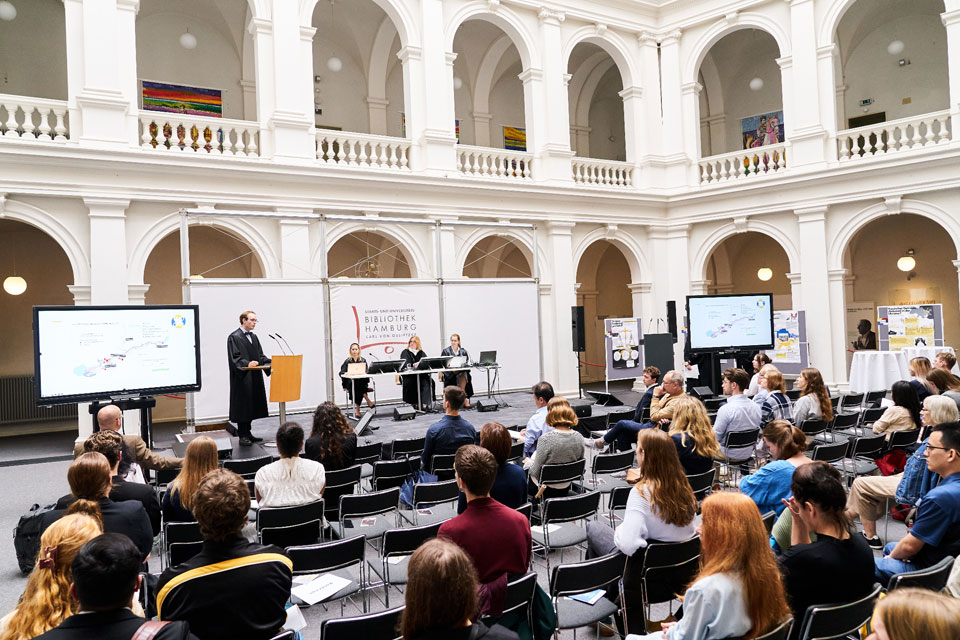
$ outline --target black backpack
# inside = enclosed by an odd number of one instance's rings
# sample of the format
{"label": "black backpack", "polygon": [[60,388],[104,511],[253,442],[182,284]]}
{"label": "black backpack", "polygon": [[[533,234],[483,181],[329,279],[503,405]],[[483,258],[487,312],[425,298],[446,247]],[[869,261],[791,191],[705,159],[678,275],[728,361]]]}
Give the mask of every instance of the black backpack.
{"label": "black backpack", "polygon": [[14,530],[14,546],[20,570],[24,574],[29,574],[34,568],[39,551],[41,536],[44,529],[43,516],[49,512],[56,510],[56,505],[52,504],[41,507],[37,504],[33,504],[29,511],[20,518],[18,523]]}

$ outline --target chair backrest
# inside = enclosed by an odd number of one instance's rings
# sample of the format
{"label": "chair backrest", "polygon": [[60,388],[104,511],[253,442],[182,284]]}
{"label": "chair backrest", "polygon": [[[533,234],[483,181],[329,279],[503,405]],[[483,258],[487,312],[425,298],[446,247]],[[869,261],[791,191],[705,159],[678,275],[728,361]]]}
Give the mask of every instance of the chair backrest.
{"label": "chair backrest", "polygon": [[777,515],[775,511],[769,511],[761,515],[761,519],[766,529],[768,535],[771,534]]}
{"label": "chair backrest", "polygon": [[885,397],[887,393],[886,389],[881,390],[867,391],[864,401],[864,408],[878,408],[881,402]]}
{"label": "chair backrest", "polygon": [[883,450],[886,445],[886,438],[884,434],[858,437],[853,442],[850,457],[855,458],[859,456],[870,457],[874,454]]}
{"label": "chair backrest", "polygon": [[617,509],[625,509],[630,492],[635,488],[628,486],[614,487],[610,494],[608,504],[608,510],[613,511]]}
{"label": "chair backrest", "polygon": [[382,443],[378,442],[372,442],[374,443],[363,444],[359,444],[356,446],[354,459],[355,464],[371,463],[377,460],[380,460],[382,455]]}
{"label": "chair backrest", "polygon": [[223,461],[223,468],[230,470],[245,478],[252,478],[260,468],[274,461],[271,455],[245,459],[227,459]]}
{"label": "chair backrest", "polygon": [[403,459],[399,460],[378,461],[374,462],[373,467],[372,485],[375,490],[379,490],[401,486],[409,475],[416,470],[415,467],[419,465],[419,460],[415,459],[411,460]]}
{"label": "chair backrest", "polygon": [[566,522],[590,517],[598,512],[601,494],[593,491],[577,495],[557,498],[550,498],[543,501],[542,506],[542,524],[553,522]]}
{"label": "chair backrest", "polygon": [[801,640],[824,640],[847,635],[857,630],[871,618],[875,602],[881,590],[881,585],[877,584],[872,592],[863,598],[846,604],[818,605],[809,606],[805,613],[801,629]]}
{"label": "chair backrest", "polygon": [[839,413],[834,416],[833,427],[834,430],[851,428],[858,424],[861,417],[859,413]]}
{"label": "chair backrest", "polygon": [[798,400],[802,392],[798,389],[791,389],[786,392],[787,397],[792,401]]}
{"label": "chair backrest", "polygon": [[354,640],[361,638],[368,640],[393,640],[400,637],[396,629],[405,606],[401,606],[376,613],[347,618],[329,619],[321,621],[320,634],[320,640]]}
{"label": "chair backrest", "polygon": [[456,501],[459,497],[460,492],[456,479],[429,483],[416,483],[413,488],[413,494],[412,501],[414,506],[422,504],[435,504]]}
{"label": "chair backrest", "polygon": [[954,556],[947,556],[939,562],[927,568],[916,571],[896,574],[889,579],[888,591],[892,591],[899,588],[910,587],[927,589],[937,592],[942,591],[947,584],[954,562]]}
{"label": "chair backrest", "polygon": [[323,493],[325,504],[325,509],[328,519],[337,519],[340,496],[349,494],[354,492],[360,481],[362,469],[361,464],[356,464],[348,468],[326,472],[326,486]]}
{"label": "chair backrest", "polygon": [[839,405],[840,400],[840,396],[830,396],[830,400],[833,409],[835,413]]}
{"label": "chair backrest", "polygon": [[798,426],[808,438],[824,433],[827,429],[828,425],[826,421],[818,419],[806,419]]}
{"label": "chair backrest", "polygon": [[175,566],[183,563],[192,558],[203,549],[203,541],[195,541],[193,542],[182,542],[170,543],[167,548],[168,562],[168,566]]}
{"label": "chair backrest", "polygon": [[400,439],[394,441],[392,451],[394,459],[409,456],[419,456],[423,451],[425,444],[425,437],[418,437],[420,438]]}
{"label": "chair backrest", "polygon": [[708,412],[715,412],[728,401],[726,398],[708,398],[703,401],[705,407]]}
{"label": "chair backrest", "polygon": [[850,393],[841,397],[839,405],[840,410],[849,409],[859,409],[864,399],[864,393]]}
{"label": "chair backrest", "polygon": [[846,455],[848,444],[847,442],[839,442],[830,444],[819,444],[814,447],[810,458],[815,461],[823,461],[828,463],[835,462],[842,460]]}
{"label": "chair backrest", "polygon": [[432,457],[430,471],[435,474],[441,471],[453,471],[456,454],[437,454]]}
{"label": "chair backrest", "polygon": [[280,507],[261,507],[257,513],[256,527],[261,544],[272,544],[284,547],[288,546],[313,544],[319,540],[322,532],[324,502],[322,499],[303,505]]}
{"label": "chair backrest", "polygon": [[381,552],[382,556],[403,555],[411,554],[422,544],[428,540],[437,536],[438,531],[442,523],[439,522],[421,526],[393,529],[387,530],[384,534]]}
{"label": "chair backrest", "polygon": [[650,420],[650,407],[645,407],[642,411],[640,418],[640,423],[646,422]]}
{"label": "chair backrest", "polygon": [[794,621],[793,617],[789,616],[773,629],[766,633],[755,638],[755,640],[787,640],[789,637],[793,627]]}
{"label": "chair backrest", "polygon": [[342,522],[348,519],[381,514],[397,509],[400,492],[399,486],[391,488],[364,494],[355,494],[345,495],[340,498],[340,518]]}
{"label": "chair backrest", "polygon": [[533,508],[532,503],[528,502],[518,506],[515,510],[525,515],[528,521],[532,518]]}
{"label": "chair backrest", "polygon": [[155,471],[155,485],[159,487],[167,485],[174,480],[181,470],[180,468],[172,468],[170,469],[159,469]]}
{"label": "chair backrest", "polygon": [[164,539],[167,544],[186,542],[193,542],[202,541],[203,539],[197,522],[168,522],[164,524]]}
{"label": "chair backrest", "polygon": [[617,580],[622,576],[627,557],[620,550],[615,550],[610,554],[586,561],[555,566],[550,579],[550,593],[554,598],[588,592],[605,586]]}
{"label": "chair backrest", "polygon": [[686,476],[695,496],[698,501],[702,500],[715,481],[717,469],[711,469],[708,471],[700,474],[690,475]]}
{"label": "chair backrest", "polygon": [[608,474],[614,473],[628,469],[632,466],[636,454],[631,450],[617,453],[599,454],[594,457],[592,463],[592,471],[593,475]]}
{"label": "chair backrest", "polygon": [[645,604],[668,601],[680,594],[692,580],[699,569],[700,537],[696,536],[685,541],[670,543],[649,543],[643,562],[641,580],[641,587]]}
{"label": "chair backrest", "polygon": [[593,438],[591,431],[603,431],[607,429],[607,415],[596,415],[580,418],[578,420],[578,424],[573,428],[586,438]]}
{"label": "chair backrest", "polygon": [[572,462],[559,464],[546,464],[541,469],[540,484],[559,484],[578,480],[583,477],[585,466],[585,459],[581,459]]}
{"label": "chair backrest", "polygon": [[507,462],[516,462],[521,460],[523,456],[524,448],[524,443],[521,439],[521,441],[515,442],[511,445],[510,453]]}
{"label": "chair backrest", "polygon": [[876,407],[872,408],[868,408],[863,411],[861,415],[861,424],[868,425],[880,419],[885,411],[885,408],[881,407]]}
{"label": "chair backrest", "polygon": [[636,411],[632,409],[625,409],[627,410],[614,411],[607,414],[607,426],[611,427],[617,422],[621,420],[633,420]]}
{"label": "chair backrest", "polygon": [[532,602],[537,583],[537,575],[534,571],[508,581],[506,594],[504,600],[502,611],[504,615],[513,612],[526,611]]}
{"label": "chair backrest", "polygon": [[741,431],[731,431],[727,432],[724,438],[724,448],[731,449],[742,448],[755,445],[760,437],[760,428]]}
{"label": "chair backrest", "polygon": [[316,573],[335,570],[363,562],[365,551],[365,539],[361,536],[317,544],[285,547],[285,553],[293,563],[293,574],[299,574]]}
{"label": "chair backrest", "polygon": [[902,449],[910,446],[916,443],[919,435],[919,429],[909,429],[911,430],[893,431],[888,442],[889,449]]}

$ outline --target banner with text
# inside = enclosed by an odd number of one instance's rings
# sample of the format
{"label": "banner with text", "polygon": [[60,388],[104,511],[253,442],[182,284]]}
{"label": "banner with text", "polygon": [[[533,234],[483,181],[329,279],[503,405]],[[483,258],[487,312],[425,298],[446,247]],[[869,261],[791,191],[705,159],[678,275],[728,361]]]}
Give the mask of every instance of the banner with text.
{"label": "banner with text", "polygon": [[941,304],[926,304],[924,305],[880,306],[877,310],[878,337],[880,350],[896,351],[908,347],[936,347],[943,346],[943,321]]}
{"label": "banner with text", "polygon": [[799,374],[802,369],[808,367],[808,348],[805,323],[805,311],[788,310],[774,311],[774,349],[764,351],[771,359],[773,364],[783,373],[790,374]]}
{"label": "banner with text", "polygon": [[606,376],[608,380],[640,378],[644,367],[641,322],[639,318],[608,318],[604,320],[606,365]]}

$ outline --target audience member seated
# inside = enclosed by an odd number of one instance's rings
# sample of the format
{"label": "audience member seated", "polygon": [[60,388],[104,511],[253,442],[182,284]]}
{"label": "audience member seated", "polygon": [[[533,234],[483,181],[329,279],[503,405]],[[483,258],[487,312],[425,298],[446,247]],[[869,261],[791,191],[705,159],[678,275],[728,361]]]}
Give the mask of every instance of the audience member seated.
{"label": "audience member seated", "polygon": [[[69,591],[79,603],[80,610],[40,637],[46,640],[128,640],[134,637],[158,640],[197,640],[185,622],[163,623],[149,622],[132,611],[135,593],[141,587],[140,564],[140,553],[130,539],[120,534],[105,533],[86,543],[80,550],[72,564],[73,582]],[[156,631],[151,633],[150,627],[156,627]]]}
{"label": "audience member seated", "polygon": [[533,458],[525,461],[525,465],[529,465],[529,492],[537,498],[544,497],[557,497],[567,495],[570,483],[553,484],[540,487],[540,475],[544,465],[570,463],[584,458],[584,438],[572,428],[578,423],[578,418],[566,398],[555,395],[548,404],[548,412],[545,423],[553,429],[541,438]]}
{"label": "audience member seated", "polygon": [[168,484],[162,503],[163,518],[165,522],[195,522],[192,512],[195,490],[205,474],[219,467],[218,452],[215,440],[205,436],[200,436],[190,441],[187,447],[183,467],[175,479]]}
{"label": "audience member seated", "polygon": [[[874,560],[872,551],[861,535],[851,535],[851,525],[844,512],[846,500],[845,486],[840,471],[821,460],[796,468],[791,486],[792,497],[784,501],[792,515],[791,548],[780,557],[780,564],[784,577],[785,587],[795,620],[802,621],[808,607],[812,605],[851,602],[867,595],[872,591],[874,583]],[[792,638],[799,638],[801,624],[794,624]],[[811,542],[811,533],[816,534],[816,542]]]}
{"label": "audience member seated", "polygon": [[[119,474],[118,469],[124,444],[121,435],[111,430],[102,430],[91,435],[83,444],[85,452],[91,451],[103,454],[111,467],[112,485],[109,495],[110,500],[116,502],[129,501],[136,501],[142,504],[149,518],[153,535],[158,535],[161,527],[161,509],[154,490],[152,486],[124,480]],[[59,499],[56,507],[66,509],[75,501],[75,497],[71,494]]]}
{"label": "audience member seated", "polygon": [[[750,378],[748,386],[744,391],[745,395],[752,398],[759,404],[765,396],[763,386],[760,381],[761,374],[763,367],[771,363],[771,358],[765,353],[761,351],[756,353],[752,359],[753,374]],[[757,401],[757,396],[760,396],[760,402]]]}
{"label": "audience member seated", "polygon": [[[146,443],[139,435],[131,434],[126,434],[122,436],[125,444],[137,464],[146,469],[158,470],[163,469],[179,468],[183,462],[182,458],[165,457],[155,453],[148,448]],[[108,405],[101,408],[97,415],[98,426],[102,430],[111,430],[119,433],[123,427],[123,413],[116,405]],[[83,452],[83,443],[76,443],[74,451],[75,458]]]}
{"label": "audience member seated", "polygon": [[951,372],[958,362],[955,354],[948,351],[944,351],[936,354],[933,365],[933,369],[943,369],[952,374],[956,380],[960,383],[960,378]]}
{"label": "audience member seated", "polygon": [[891,592],[877,601],[872,620],[873,633],[868,636],[866,640],[955,640],[960,637],[960,600],[929,590],[917,588],[902,588]]}
{"label": "audience member seated", "polygon": [[925,357],[917,357],[910,360],[909,365],[909,372],[912,378],[909,382],[916,392],[918,397],[918,401],[921,402],[929,395],[936,394],[936,386],[926,378],[932,369],[929,359]]}
{"label": "audience member seated", "polygon": [[523,432],[524,444],[524,451],[523,456],[527,458],[531,457],[536,449],[538,439],[551,428],[545,424],[548,403],[554,396],[554,390],[551,384],[546,381],[542,381],[533,386],[532,391],[537,410],[529,419]]}
{"label": "audience member seated", "polygon": [[93,516],[102,523],[104,532],[113,532],[125,534],[136,544],[142,555],[142,560],[146,560],[152,550],[153,536],[149,518],[142,504],[137,501],[114,502],[108,497],[111,489],[111,468],[104,454],[94,452],[86,452],[75,459],[68,470],[68,481],[74,501],[66,511],[59,509],[49,512],[42,517],[44,529],[65,514],[83,513]]}
{"label": "audience member seated", "polygon": [[880,434],[887,433],[888,440],[890,432],[902,430],[910,430],[918,428],[921,422],[920,415],[921,404],[911,384],[905,381],[897,381],[892,384],[892,398],[894,405],[887,408],[881,416],[872,425],[873,434]]}
{"label": "audience member seated", "polygon": [[665,427],[670,424],[673,417],[675,403],[680,398],[686,396],[684,389],[684,377],[679,371],[671,370],[664,375],[662,383],[652,389],[650,403],[650,419],[648,423],[640,424],[633,421],[619,421],[604,436],[595,443],[597,447],[603,447],[607,443],[613,443],[617,450],[629,450],[636,441],[636,434],[641,429],[659,426]]}
{"label": "audience member seated", "polygon": [[[635,434],[641,430],[650,426],[650,422],[643,422],[644,411],[650,408],[655,386],[660,378],[660,370],[654,366],[647,366],[642,373],[642,380],[646,390],[636,406],[632,420],[622,420],[617,422],[612,429],[607,432],[604,437],[596,440],[595,445],[598,449],[603,449],[606,445],[614,443],[618,435],[623,434],[624,442],[628,437],[631,441],[635,441]],[[618,445],[618,449],[629,450],[629,443],[626,447]]]}
{"label": "audience member seated", "polygon": [[[852,519],[859,516],[863,527],[863,535],[871,547],[878,550],[883,548],[883,543],[877,535],[876,521],[883,516],[889,500],[894,500],[897,495],[907,504],[916,504],[939,480],[939,476],[927,468],[925,451],[928,443],[927,437],[908,460],[903,473],[887,476],[858,476],[852,484],[847,501],[847,516]],[[940,396],[927,396],[920,416],[926,432],[937,425],[956,422],[960,416],[956,407],[950,399]]]}
{"label": "audience member seated", "polygon": [[780,371],[771,364],[767,364],[760,370],[760,384],[766,392],[763,396],[763,400],[758,403],[759,394],[753,401],[761,407],[761,416],[760,425],[762,429],[775,420],[792,421],[792,404],[786,393],[785,381]]}
{"label": "audience member seated", "polygon": [[628,635],[626,640],[715,640],[744,637],[752,638],[767,632],[782,622],[789,612],[776,561],[767,541],[767,534],[755,504],[744,495],[734,492],[718,492],[707,497],[702,504],[700,572],[685,593],[682,618],[676,623],[666,622],[662,625],[665,630],[642,636]]}
{"label": "audience member seated", "polygon": [[357,444],[357,435],[338,406],[333,401],[326,401],[318,405],[313,415],[313,424],[311,433],[305,444],[303,457],[321,463],[326,471],[334,471],[353,466]]}
{"label": "audience member seated", "polygon": [[197,636],[206,640],[267,640],[278,633],[286,618],[285,607],[292,586],[292,563],[278,547],[250,543],[241,535],[250,506],[250,494],[245,480],[229,470],[217,469],[204,476],[197,489],[193,508],[204,542],[202,550],[189,560],[177,566],[167,568],[158,578],[156,601],[159,620],[185,620]]}
{"label": "audience member seated", "polygon": [[684,396],[673,402],[674,411],[673,419],[670,424],[669,434],[673,441],[682,467],[686,475],[695,475],[705,473],[714,467],[714,459],[720,455],[720,447],[708,415],[702,402],[690,396]]}
{"label": "audience member seated", "polygon": [[820,420],[828,422],[833,419],[833,410],[830,398],[821,374],[817,368],[804,368],[795,383],[795,387],[801,391],[801,395],[793,406],[792,423],[798,426],[806,420]]}
{"label": "audience member seated", "polygon": [[[516,509],[527,501],[527,480],[522,468],[518,465],[506,462],[511,450],[512,440],[509,432],[504,425],[494,422],[484,424],[480,431],[478,444],[492,453],[497,463],[497,470],[493,485],[490,491],[490,497],[500,503],[512,509]],[[467,499],[464,493],[460,493],[458,505],[458,513],[463,513],[467,505]]]}
{"label": "audience member seated", "polygon": [[812,461],[803,454],[806,449],[807,442],[804,433],[798,428],[785,421],[779,420],[771,422],[764,430],[762,437],[774,460],[759,468],[756,472],[741,479],[740,486],[741,492],[749,497],[756,503],[761,515],[773,510],[778,514],[785,508],[782,500],[790,496],[790,487],[795,470]]}
{"label": "audience member seated", "polygon": [[928,373],[927,378],[937,389],[938,394],[951,399],[960,407],[960,381],[948,370],[941,368],[934,368]]}
{"label": "audience member seated", "polygon": [[475,443],[477,435],[474,427],[458,414],[466,401],[467,397],[463,389],[457,386],[449,386],[444,389],[443,396],[443,407],[445,414],[439,421],[431,425],[426,432],[424,448],[421,457],[422,469],[430,471],[433,456],[454,454],[462,445]]}
{"label": "audience member seated", "polygon": [[645,549],[649,541],[672,542],[687,540],[695,535],[694,518],[697,511],[697,503],[670,436],[658,429],[645,429],[638,434],[636,454],[638,470],[628,470],[628,480],[636,479],[636,484],[629,494],[623,520],[615,530],[601,520],[587,521],[588,558],[599,557],[618,549],[626,555],[632,556],[640,549]]}
{"label": "audience member seated", "polygon": [[952,422],[935,426],[931,434],[925,451],[928,468],[942,478],[941,482],[927,493],[920,502],[913,527],[899,543],[888,543],[884,549],[884,557],[875,559],[877,580],[885,585],[893,574],[923,569],[935,564],[948,555],[956,557],[960,554],[960,423]]}
{"label": "audience member seated", "polygon": [[723,455],[735,460],[740,460],[750,457],[754,445],[729,449],[723,444],[728,433],[753,430],[760,428],[761,412],[760,408],[742,393],[750,381],[745,370],[729,368],[722,373],[722,392],[729,397],[726,403],[719,408],[714,425],[714,429]]}
{"label": "audience member seated", "polygon": [[101,525],[94,517],[84,514],[74,514],[62,517],[47,528],[41,537],[37,561],[16,607],[0,620],[0,640],[29,640],[55,627],[68,617],[77,612],[76,602],[71,596],[69,591],[72,580],[71,564],[84,544],[102,533]]}
{"label": "audience member seated", "polygon": [[451,539],[471,557],[480,585],[479,610],[481,614],[501,615],[508,574],[525,574],[530,563],[532,539],[529,520],[524,515],[492,498],[490,492],[497,474],[497,462],[493,454],[485,448],[477,445],[465,445],[456,452],[455,469],[457,482],[467,501],[466,511],[443,523],[437,535]]}
{"label": "audience member seated", "polygon": [[277,449],[281,459],[260,468],[255,475],[255,492],[260,507],[280,507],[306,504],[321,499],[325,485],[325,471],[322,463],[299,457],[304,443],[304,431],[296,422],[286,422],[278,429],[276,437]]}
{"label": "audience member seated", "polygon": [[518,640],[518,634],[499,625],[488,627],[481,621],[475,620],[478,613],[477,575],[469,556],[454,543],[442,538],[434,538],[421,545],[411,556],[408,564],[405,594],[405,607],[401,615],[399,630],[404,640]]}

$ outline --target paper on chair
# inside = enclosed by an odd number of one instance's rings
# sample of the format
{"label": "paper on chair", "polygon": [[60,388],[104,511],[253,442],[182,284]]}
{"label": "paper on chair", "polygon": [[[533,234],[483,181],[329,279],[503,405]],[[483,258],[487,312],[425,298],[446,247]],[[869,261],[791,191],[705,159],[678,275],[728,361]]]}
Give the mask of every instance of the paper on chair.
{"label": "paper on chair", "polygon": [[322,574],[306,584],[294,587],[290,593],[311,606],[331,596],[350,584],[350,580],[329,573],[327,574]]}
{"label": "paper on chair", "polygon": [[569,599],[586,603],[590,605],[594,605],[598,601],[605,595],[605,591],[601,588],[596,590],[567,597]]}
{"label": "paper on chair", "polygon": [[297,605],[291,605],[286,611],[287,617],[282,629],[297,632],[306,627],[307,623],[302,613]]}
{"label": "paper on chair", "polygon": [[[560,525],[553,524],[549,524],[547,527],[547,533],[553,533],[561,528]],[[542,535],[544,532],[544,527],[537,525],[539,526],[531,526],[531,531]]]}

